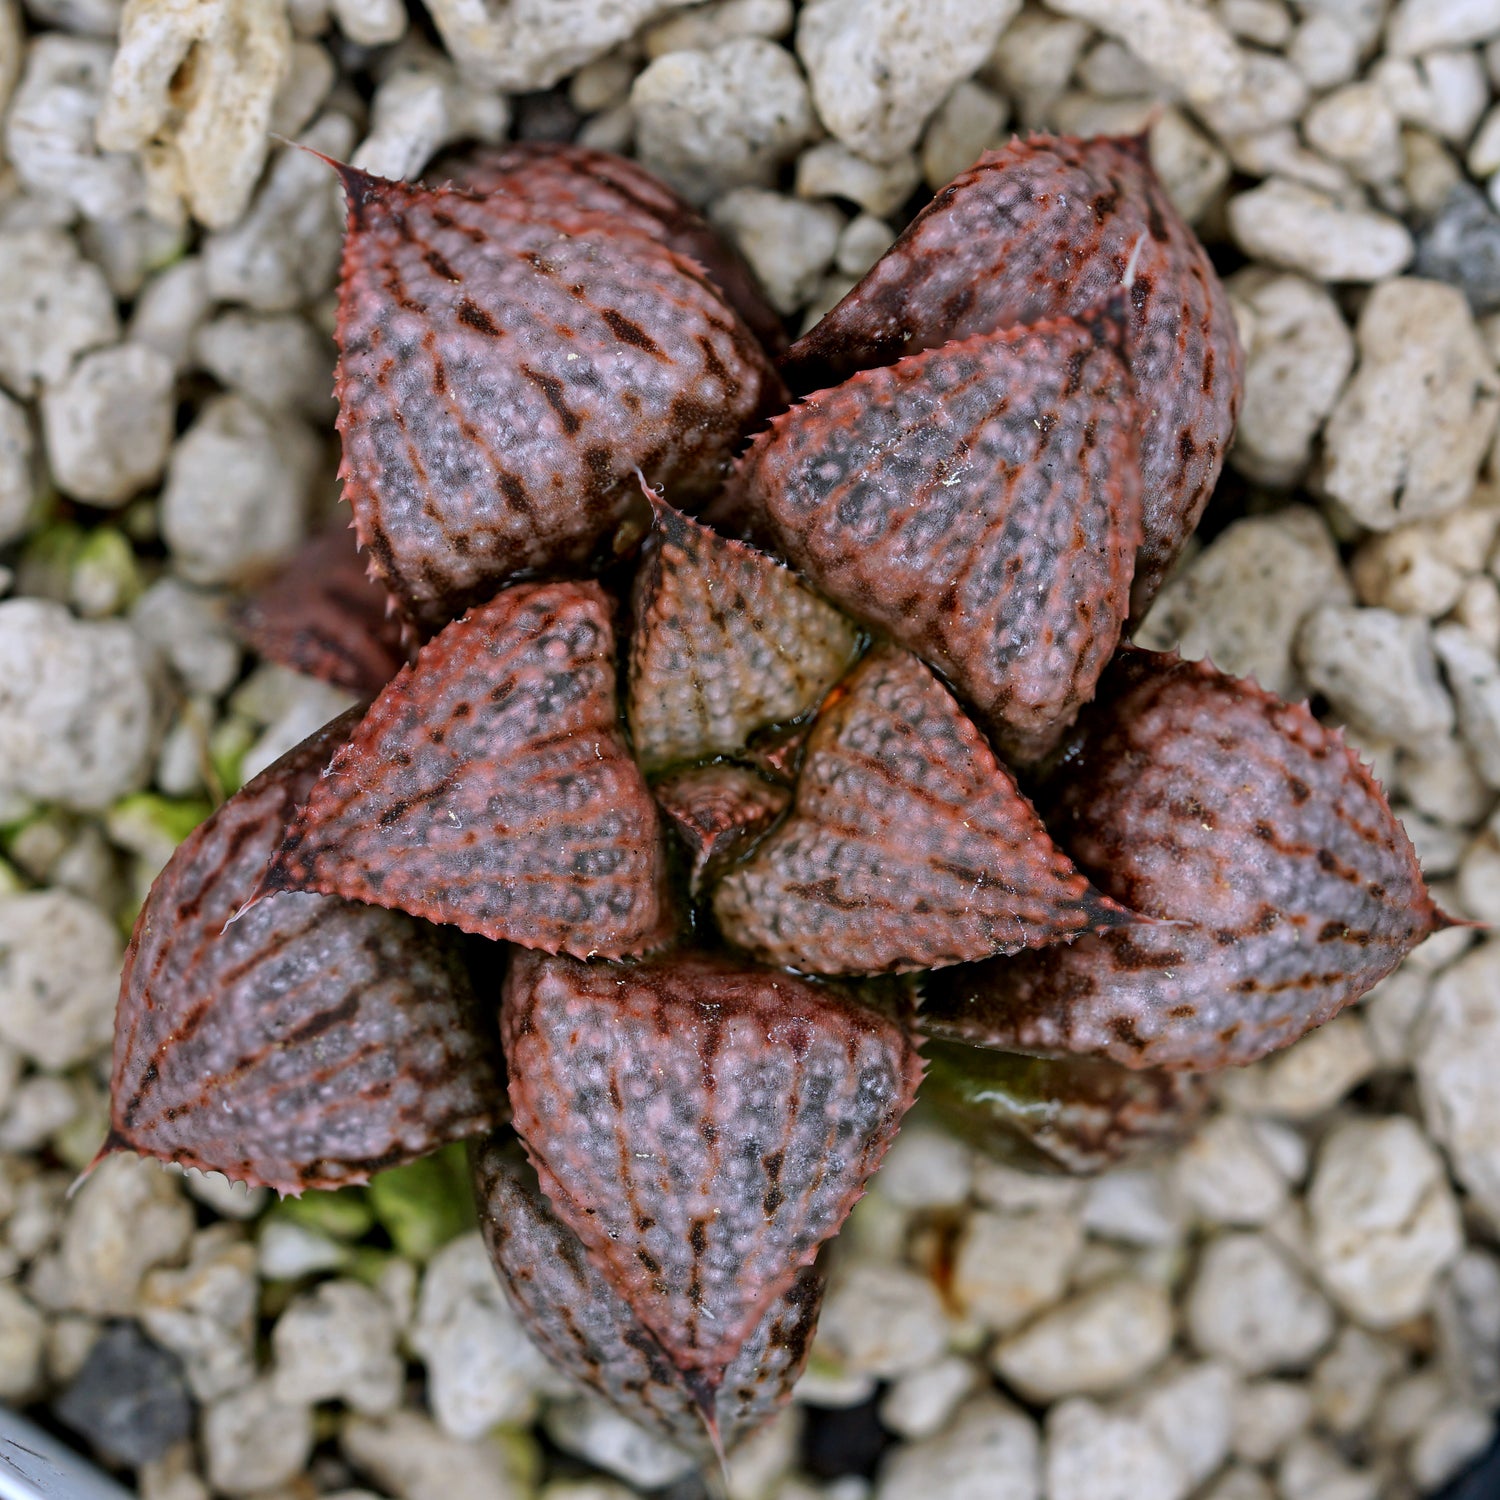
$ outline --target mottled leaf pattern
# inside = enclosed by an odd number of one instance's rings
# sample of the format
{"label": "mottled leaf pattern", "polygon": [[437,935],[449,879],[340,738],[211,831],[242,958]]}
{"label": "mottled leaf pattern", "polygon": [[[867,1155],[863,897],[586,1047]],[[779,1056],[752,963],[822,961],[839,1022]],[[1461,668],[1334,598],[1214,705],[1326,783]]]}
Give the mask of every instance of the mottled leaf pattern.
{"label": "mottled leaf pattern", "polygon": [[704,881],[712,881],[783,813],[791,801],[788,789],[770,782],[749,769],[727,764],[715,764],[671,773],[653,787],[657,800],[681,839],[689,855],[689,874],[695,892]]}
{"label": "mottled leaf pattern", "polygon": [[519,200],[385,182],[344,168],[350,203],[338,322],[341,471],[362,543],[415,622],[434,629],[522,572],[583,567],[603,551],[632,510],[641,510],[637,468],[680,502],[712,493],[743,431],[781,400],[781,386],[759,344],[698,267],[617,218],[578,212],[562,224],[534,216]]}
{"label": "mottled leaf pattern", "polygon": [[636,626],[629,659],[628,718],[637,756],[647,770],[743,748],[753,732],[778,721],[794,719],[815,706],[852,661],[859,635],[852,624],[809,590],[789,570],[746,545],[719,536],[664,505],[657,504],[653,533],[636,580]]}
{"label": "mottled leaf pattern", "polygon": [[752,443],[739,480],[765,518],[773,545],[824,593],[942,671],[1010,754],[1030,759],[1048,751],[1088,697],[1121,636],[1141,530],[1134,391],[1122,357],[1124,305],[1118,297],[1106,312],[952,342],[861,374],[798,405]]}
{"label": "mottled leaf pattern", "polygon": [[806,1360],[822,1297],[822,1278],[814,1266],[800,1267],[788,1288],[771,1302],[726,1369],[721,1383],[711,1393],[700,1380],[691,1385],[658,1340],[645,1328],[576,1235],[561,1222],[541,1192],[535,1172],[514,1140],[496,1134],[472,1152],[482,1231],[510,1300],[534,1341],[555,1364],[603,1396],[630,1418],[662,1433],[706,1463],[717,1446],[727,1450],[783,1406]]}
{"label": "mottled leaf pattern", "polygon": [[826,974],[898,972],[958,963],[1132,921],[1129,914],[1099,894],[1056,847],[1009,775],[930,670],[907,652],[883,646],[866,657],[826,705],[809,738],[791,816],[718,886],[713,906],[725,936],[765,961]]}
{"label": "mottled leaf pattern", "polygon": [[928,1066],[922,1096],[950,1126],[992,1156],[1025,1170],[1090,1175],[1180,1142],[1191,1132],[1207,1105],[1207,1089],[1195,1075],[1156,1069],[1132,1070],[1098,1057],[1040,1058],[932,1041],[923,1052]]}
{"label": "mottled leaf pattern", "polygon": [[631,159],[573,144],[533,141],[519,141],[479,152],[453,169],[453,183],[479,194],[503,193],[521,200],[534,216],[565,224],[581,211],[608,216],[662,240],[671,249],[699,264],[769,351],[780,352],[786,344],[785,328],[743,260],[688,204]]}
{"label": "mottled leaf pattern", "polygon": [[237,608],[234,626],[243,640],[263,658],[363,695],[372,696],[394,676],[404,662],[401,624],[384,589],[367,577],[367,560],[360,555],[351,531],[339,526],[314,538],[278,566],[277,571]]}
{"label": "mottled leaf pattern", "polygon": [[311,792],[263,881],[263,888],[316,890],[394,908],[486,936],[555,951],[616,956],[650,947],[663,933],[661,833],[655,805],[618,729],[613,637],[606,598],[595,583],[518,584],[442,631],[382,693]]}
{"label": "mottled leaf pattern", "polygon": [[1014,1050],[1103,1054],[1129,1066],[1207,1069],[1245,1063],[1295,1040],[1368,990],[1444,920],[1424,889],[1414,852],[1378,785],[1337,733],[1322,726],[1309,713],[1203,664],[1134,651],[1121,655],[1105,677],[1083,749],[1069,764],[1051,824],[1061,843],[1102,889],[1130,908],[1168,921],[1081,939],[1069,947],[937,975],[929,986],[921,1024],[932,1035]]}
{"label": "mottled leaf pattern", "polygon": [[1243,358],[1227,296],[1205,252],[1172,204],[1149,162],[1145,137],[1078,139],[1035,135],[990,153],[940,191],[856,288],[790,351],[786,369],[800,390],[828,384],[856,369],[982,332],[1088,311],[1126,283],[1132,303],[1128,354],[1141,405],[1140,458],[1144,481],[1144,545],[1134,573],[1133,611],[1140,616],[1199,517],[1216,481],[1238,412]]}
{"label": "mottled leaf pattern", "polygon": [[502,1027],[516,1124],[551,1203],[706,1404],[769,1305],[783,1297],[862,1192],[914,1095],[921,1068],[915,1051],[899,1026],[844,995],[798,978],[702,954],[681,954],[635,966],[592,964],[522,953],[513,963],[503,992]]}
{"label": "mottled leaf pattern", "polygon": [[286,821],[355,725],[353,712],[329,725],[256,777],[183,842],[154,885],[137,921],[124,968],[115,1037],[109,1148],[123,1147],[289,1193],[362,1181],[373,1171],[421,1156],[452,1139],[487,1131],[506,1116],[490,1022],[480,1017],[455,937],[404,915],[327,896],[287,892],[264,900],[231,924],[282,836]]}

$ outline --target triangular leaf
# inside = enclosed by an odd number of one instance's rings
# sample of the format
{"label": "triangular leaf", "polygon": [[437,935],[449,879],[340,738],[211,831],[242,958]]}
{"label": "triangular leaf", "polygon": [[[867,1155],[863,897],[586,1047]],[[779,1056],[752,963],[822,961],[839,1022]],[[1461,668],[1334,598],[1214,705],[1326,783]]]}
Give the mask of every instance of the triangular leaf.
{"label": "triangular leaf", "polygon": [[688,851],[693,890],[716,877],[783,813],[791,800],[789,791],[745,768],[722,763],[672,773],[654,786],[655,797]]}

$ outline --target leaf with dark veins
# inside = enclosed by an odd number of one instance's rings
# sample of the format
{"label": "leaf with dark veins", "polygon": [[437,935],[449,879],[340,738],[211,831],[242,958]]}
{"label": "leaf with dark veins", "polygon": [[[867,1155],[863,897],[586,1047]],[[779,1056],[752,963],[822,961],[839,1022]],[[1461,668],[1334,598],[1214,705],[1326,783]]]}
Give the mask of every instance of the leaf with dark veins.
{"label": "leaf with dark veins", "polygon": [[628,967],[518,954],[506,980],[501,1020],[516,1125],[553,1207],[672,1361],[705,1410],[712,1410],[729,1372],[769,1308],[785,1296],[858,1199],[914,1097],[921,1064],[903,1028],[837,990],[714,955],[682,953]]}
{"label": "leaf with dark veins", "polygon": [[630,648],[627,715],[638,759],[647,770],[742,749],[758,729],[798,717],[816,705],[852,662],[860,636],[852,623],[807,588],[789,569],[743,543],[721,537],[665,505],[655,504],[655,522],[635,584],[636,626]]}
{"label": "leaf with dark veins", "polygon": [[746,768],[722,763],[678,771],[661,779],[653,788],[657,801],[688,852],[690,881],[695,895],[704,882],[712,882],[783,813],[791,800],[789,791]]}
{"label": "leaf with dark veins", "polygon": [[517,199],[395,184],[341,167],[350,201],[338,320],[341,472],[362,544],[413,620],[433,630],[519,574],[587,567],[633,539],[617,532],[644,516],[636,470],[684,504],[712,493],[740,439],[785,393],[763,350],[699,267],[617,217],[579,211],[563,219],[539,217]]}
{"label": "leaf with dark veins", "polygon": [[382,693],[312,790],[265,875],[263,890],[315,890],[393,908],[489,937],[553,951],[616,956],[645,950],[665,936],[661,831],[655,803],[618,730],[613,633],[607,601],[597,583],[557,583],[516,585],[439,633]]}
{"label": "leaf with dark veins", "polygon": [[1034,135],[987,154],[938,193],[849,295],[790,349],[786,373],[799,391],[828,385],[853,371],[974,334],[1089,311],[1125,284],[1132,304],[1127,351],[1141,409],[1140,458],[1144,482],[1144,542],[1133,579],[1133,615],[1139,619],[1199,518],[1217,479],[1240,405],[1243,356],[1227,295],[1200,243],[1180,217],[1150,164],[1145,137],[1088,139]]}
{"label": "leaf with dark veins", "polygon": [[287,820],[354,727],[357,712],[335,720],[251,781],[183,842],[156,881],[138,918],[124,966],[115,1035],[109,1150],[125,1148],[287,1193],[364,1181],[375,1170],[415,1159],[452,1140],[492,1129],[506,1114],[491,1025],[480,1016],[456,937],[404,915],[327,896],[291,893],[272,896],[232,922],[282,837]]}
{"label": "leaf with dark veins", "polygon": [[609,1401],[626,1416],[669,1439],[705,1463],[753,1431],[785,1404],[806,1361],[822,1298],[823,1279],[814,1266],[801,1267],[788,1288],[771,1302],[726,1369],[722,1381],[706,1406],[661,1344],[644,1326],[579,1239],[558,1217],[541,1192],[536,1173],[515,1140],[496,1134],[472,1151],[481,1228],[508,1298],[534,1343],[559,1367]]}
{"label": "leaf with dark veins", "polygon": [[725,937],[762,960],[825,975],[907,972],[1065,940],[1086,931],[1134,922],[1132,915],[1100,894],[1052,842],[1036,813],[949,693],[917,658],[894,647],[877,647],[827,701],[807,743],[791,814],[715,891],[714,910]]}
{"label": "leaf with dark veins", "polygon": [[761,514],[772,546],[828,597],[937,667],[957,688],[1004,754],[1024,760],[1045,755],[1088,698],[1117,643],[1129,608],[1130,580],[1141,538],[1141,494],[1133,387],[1122,356],[1125,305],[1119,296],[1098,313],[958,340],[858,375],[799,404],[753,441],[736,478],[751,512]]}
{"label": "leaf with dark veins", "polygon": [[1009,1050],[1098,1054],[1132,1067],[1207,1069],[1243,1064],[1294,1041],[1367,991],[1424,938],[1447,923],[1424,888],[1414,851],[1378,785],[1338,733],[1319,724],[1304,705],[1291,705],[1205,664],[1130,650],[1106,674],[1080,751],[1068,761],[1049,823],[1061,844],[1107,894],[1160,922],[1082,939],[1068,947],[951,971],[929,982],[920,1024],[930,1035]]}

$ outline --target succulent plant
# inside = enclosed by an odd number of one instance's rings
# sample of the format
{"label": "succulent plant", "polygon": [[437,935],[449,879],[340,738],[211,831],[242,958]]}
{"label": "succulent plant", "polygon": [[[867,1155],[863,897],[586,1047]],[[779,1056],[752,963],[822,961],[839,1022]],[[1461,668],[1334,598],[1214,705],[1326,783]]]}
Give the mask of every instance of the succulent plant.
{"label": "succulent plant", "polygon": [[536,1340],[562,1367],[703,1457],[731,1444],[784,1401],[805,1359],[822,1289],[817,1257],[861,1194],[919,1089],[928,1034],[931,1101],[984,1145],[1035,1165],[1087,1172],[1185,1129],[1203,1095],[1196,1075],[1285,1046],[1359,996],[1443,922],[1381,791],[1337,732],[1248,683],[1126,641],[1203,510],[1233,430],[1242,360],[1222,286],[1151,171],[1142,141],[1032,138],[987,155],[935,198],[847,298],[789,350],[748,274],[694,213],[631,163],[573,147],[514,146],[458,165],[444,188],[386,182],[340,166],[350,206],[338,326],[343,480],[370,578],[343,536],[325,536],[243,609],[241,628],[261,651],[370,697],[250,782],[185,839],[141,911],[121,984],[109,1149],[133,1149],[290,1192],[338,1186],[468,1138],[481,1219],[499,1274]]}

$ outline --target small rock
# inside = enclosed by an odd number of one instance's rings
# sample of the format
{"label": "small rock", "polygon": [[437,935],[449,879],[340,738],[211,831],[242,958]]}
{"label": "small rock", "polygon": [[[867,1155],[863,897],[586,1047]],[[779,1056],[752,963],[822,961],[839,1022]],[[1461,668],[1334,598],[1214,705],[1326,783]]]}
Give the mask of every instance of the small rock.
{"label": "small rock", "polygon": [[0,1399],[15,1405],[25,1404],[40,1395],[43,1376],[43,1355],[46,1341],[47,1325],[42,1314],[12,1282],[0,1282]]}
{"label": "small rock", "polygon": [[1428,1366],[1393,1382],[1380,1403],[1371,1431],[1373,1442],[1391,1448],[1406,1443],[1426,1429],[1440,1410],[1452,1403],[1453,1394],[1440,1371]]}
{"label": "small rock", "polygon": [[290,552],[302,538],[309,492],[320,450],[314,435],[293,418],[272,419],[238,395],[225,395],[209,401],[172,453],[161,503],[161,529],[183,578],[202,585],[238,581]]}
{"label": "small rock", "polygon": [[1479,54],[1467,49],[1436,50],[1416,59],[1387,56],[1376,62],[1369,72],[1370,80],[1379,86],[1404,122],[1426,130],[1462,149],[1472,134],[1489,101],[1489,86]]}
{"label": "small rock", "polygon": [[993,1364],[997,1373],[1030,1401],[1046,1401],[1073,1394],[1101,1394],[1121,1389],[1163,1359],[1172,1341],[1171,1301],[1158,1285],[1123,1277],[1094,1287],[1040,1317],[1021,1332],[1003,1341],[994,1352]]}
{"label": "small rock", "polygon": [[835,255],[845,218],[830,204],[793,198],[759,188],[747,187],[732,191],[713,203],[709,219],[735,244],[755,272],[773,306],[784,315],[796,312],[807,302]]}
{"label": "small rock", "polygon": [[1217,10],[1222,21],[1236,36],[1268,48],[1283,49],[1291,38],[1293,31],[1292,17],[1281,0],[1220,0]]}
{"label": "small rock", "polygon": [[1081,61],[1077,71],[1078,80],[1091,94],[1109,97],[1155,94],[1161,91],[1160,83],[1141,60],[1121,42],[1104,38],[1091,47]]}
{"label": "small rock", "polygon": [[225,692],[239,675],[242,652],[229,627],[223,598],[166,576],[151,586],[133,606],[130,618],[132,627],[169,665],[189,691],[215,698]]}
{"label": "small rock", "polygon": [[1231,168],[1228,156],[1178,109],[1163,109],[1150,128],[1150,146],[1152,163],[1177,209],[1189,223],[1196,223],[1216,202],[1230,178]]}
{"label": "small rock", "polygon": [[1249,176],[1273,178],[1276,182],[1297,184],[1347,209],[1363,207],[1358,190],[1347,170],[1308,148],[1290,123],[1247,135],[1232,135],[1222,142],[1235,169]]}
{"label": "small rock", "polygon": [[1361,1005],[1367,1035],[1380,1065],[1387,1068],[1408,1068],[1411,1062],[1414,1037],[1426,1008],[1430,985],[1428,977],[1411,966],[1403,966],[1368,993]]}
{"label": "small rock", "polygon": [[141,1500],[209,1500],[209,1492],[198,1472],[196,1453],[191,1442],[183,1442],[169,1449],[165,1454],[141,1466],[137,1476]]}
{"label": "small rock", "polygon": [[1363,44],[1356,30],[1342,13],[1330,11],[1309,13],[1295,31],[1286,48],[1287,57],[1312,90],[1320,90],[1335,87],[1354,78],[1359,69]]}
{"label": "small rock", "polygon": [[977,82],[966,80],[957,85],[930,120],[922,139],[921,157],[924,179],[935,193],[974,163],[983,152],[997,145],[1008,115],[1008,106],[1001,97]]}
{"label": "small rock", "polygon": [[921,178],[920,168],[914,155],[906,153],[888,162],[875,163],[836,141],[822,141],[800,154],[796,166],[795,191],[800,198],[840,198],[855,204],[870,215],[882,217],[896,211],[909,199]]}
{"label": "small rock", "polygon": [[[1500,310],[1500,216],[1474,185],[1462,180],[1453,186],[1442,206],[1418,235],[1415,274],[1461,288],[1476,315]],[[1500,113],[1495,114],[1497,154],[1500,159]],[[1489,172],[1500,169],[1499,158]]]}
{"label": "small rock", "polygon": [[875,1189],[895,1205],[912,1210],[957,1207],[967,1201],[973,1182],[973,1164],[970,1149],[944,1131],[917,1123],[905,1124],[883,1161]]}
{"label": "small rock", "polygon": [[52,1407],[58,1419],[112,1462],[139,1465],[160,1456],[191,1433],[194,1409],[177,1359],[147,1338],[135,1322],[125,1321],[109,1327],[93,1345],[79,1372]]}
{"label": "small rock", "polygon": [[940,1495],[946,1500],[1038,1500],[1040,1477],[1040,1442],[1035,1423],[1018,1409],[987,1392],[968,1401],[943,1433],[895,1448],[880,1467],[873,1500],[927,1500]]}
{"label": "small rock", "polygon": [[1470,636],[1486,650],[1500,657],[1500,585],[1491,577],[1479,575],[1467,580],[1454,608],[1452,617],[1454,622],[1463,626]]}
{"label": "small rock", "polygon": [[1362,1023],[1356,1014],[1347,1012],[1303,1037],[1297,1044],[1253,1066],[1224,1075],[1225,1096],[1237,1109],[1295,1120],[1308,1119],[1332,1107],[1373,1072],[1377,1061]]}
{"label": "small rock", "polygon": [[350,40],[361,46],[372,47],[386,45],[399,41],[406,31],[408,23],[408,12],[399,0],[332,0],[332,9],[340,30]]}
{"label": "small rock", "polygon": [[1233,1422],[1233,1403],[1238,1378],[1222,1364],[1207,1362],[1186,1367],[1157,1382],[1140,1400],[1138,1414],[1182,1463],[1192,1488],[1198,1486],[1219,1468],[1229,1453]]}
{"label": "small rock", "polygon": [[1106,1410],[1088,1399],[1076,1398],[1061,1403],[1048,1413],[1046,1427],[1045,1492],[1049,1500],[1183,1500],[1191,1484],[1181,1461],[1150,1425],[1139,1419]]}
{"label": "small rock", "polygon": [[1440,625],[1433,634],[1433,644],[1444,667],[1456,706],[1459,731],[1481,776],[1491,787],[1500,788],[1500,665],[1493,654],[1461,625],[1450,623]]}
{"label": "small rock", "polygon": [[332,415],[333,347],[301,317],[290,314],[264,314],[227,310],[198,330],[194,345],[199,364],[226,386],[242,394],[268,412],[296,410],[317,423]]}
{"label": "small rock", "polygon": [[287,1482],[303,1475],[314,1441],[311,1407],[289,1403],[279,1400],[269,1379],[262,1379],[213,1403],[205,1412],[200,1433],[211,1487],[229,1496],[246,1496]]}
{"label": "small rock", "polygon": [[1185,1201],[1202,1219],[1211,1224],[1251,1227],[1267,1224],[1284,1205],[1287,1195],[1287,1181],[1268,1156],[1252,1124],[1241,1115],[1222,1114],[1209,1121],[1184,1148],[1174,1163],[1177,1188]]}
{"label": "small rock", "polygon": [[1500,526],[1500,509],[1493,504],[1493,495],[1486,489],[1475,498],[1480,502],[1464,505],[1439,517],[1377,534],[1360,547],[1350,569],[1361,602],[1435,619],[1454,609],[1477,562],[1489,554]]}
{"label": "small rock", "polygon": [[531,1343],[501,1291],[479,1232],[475,1231],[450,1242],[433,1257],[426,1269],[408,1343],[427,1366],[428,1403],[441,1428],[457,1438],[475,1438],[498,1424],[528,1423],[535,1415],[537,1391],[553,1383],[548,1366]]}
{"label": "small rock", "polygon": [[1374,1329],[1390,1327],[1425,1310],[1437,1275],[1459,1254],[1463,1241],[1457,1206],[1437,1155],[1410,1119],[1396,1117],[1346,1121],[1335,1128],[1322,1144],[1308,1197],[1312,1231],[1311,1247],[1319,1275],[1330,1292],[1352,1316]]}
{"label": "small rock", "polygon": [[1379,282],[1400,272],[1411,260],[1415,249],[1410,234],[1398,220],[1374,211],[1343,206],[1327,193],[1287,179],[1273,177],[1252,190],[1237,194],[1228,204],[1229,223],[1237,244],[1252,258],[1305,274],[1315,280],[1345,282]]}
{"label": "small rock", "polygon": [[1311,1389],[1317,1418],[1328,1431],[1343,1438],[1356,1433],[1369,1422],[1386,1382],[1400,1369],[1401,1357],[1393,1347],[1353,1325],[1346,1325],[1314,1369]]}
{"label": "small rock", "polygon": [[128,329],[131,342],[154,349],[169,359],[175,372],[181,373],[189,364],[196,332],[212,308],[202,257],[191,255],[182,258],[149,279],[135,302]]}
{"label": "small rock", "polygon": [[968,1218],[955,1251],[950,1294],[958,1308],[992,1330],[1007,1333],[1036,1312],[1057,1302],[1066,1290],[1073,1265],[1082,1246],[1082,1228],[1076,1216],[1066,1213],[1000,1214],[978,1210]]}
{"label": "small rock", "polygon": [[1333,1445],[1320,1438],[1304,1435],[1294,1439],[1282,1457],[1276,1473],[1277,1491],[1282,1500],[1376,1500],[1380,1492],[1380,1477],[1372,1471],[1351,1468]]}
{"label": "small rock", "polygon": [[326,1234],[309,1226],[274,1217],[263,1223],[257,1242],[257,1268],[261,1277],[268,1281],[294,1280],[323,1271],[343,1269],[349,1259],[348,1248]]}
{"label": "small rock", "polygon": [[525,1492],[511,1476],[511,1464],[500,1442],[490,1437],[467,1441],[449,1437],[416,1411],[401,1410],[379,1419],[355,1417],[343,1426],[340,1444],[348,1461],[399,1500],[520,1500]]}
{"label": "small rock", "polygon": [[1406,1457],[1407,1470],[1423,1493],[1437,1490],[1454,1478],[1489,1447],[1496,1434],[1496,1420],[1492,1411],[1472,1405],[1457,1405],[1438,1412],[1411,1445]]}
{"label": "small rock", "polygon": [[651,1490],[670,1483],[696,1468],[693,1460],[680,1450],[637,1425],[593,1395],[577,1395],[550,1404],[543,1418],[543,1426],[549,1438],[560,1448],[625,1480],[640,1489]]}
{"label": "small rock", "polygon": [[1333,1331],[1334,1317],[1328,1303],[1303,1277],[1281,1249],[1263,1233],[1234,1232],[1211,1240],[1204,1250],[1186,1304],[1187,1323],[1194,1342],[1205,1355],[1223,1360],[1247,1376],[1305,1368],[1327,1343]]}
{"label": "small rock", "polygon": [[1336,711],[1357,730],[1414,751],[1450,735],[1454,720],[1453,704],[1438,677],[1433,634],[1427,621],[1384,609],[1323,605],[1306,617],[1297,635],[1296,654],[1307,682],[1327,697]]}
{"label": "small rock", "polygon": [[35,228],[0,234],[0,380],[19,396],[32,397],[42,384],[60,380],[80,353],[114,341],[120,332],[113,295],[100,268],[81,258],[71,237],[57,229]]}
{"label": "small rock", "polygon": [[1136,1168],[1126,1167],[1105,1173],[1089,1182],[1082,1217],[1084,1228],[1093,1236],[1126,1244],[1159,1248],[1173,1247],[1181,1242],[1184,1227],[1180,1207],[1162,1173],[1149,1167]]}
{"label": "small rock", "polygon": [[707,50],[725,41],[747,36],[779,39],[789,34],[795,21],[791,0],[713,0],[713,3],[699,4],[650,26],[644,33],[642,40],[646,56],[652,59],[669,52],[683,50]]}
{"label": "small rock", "polygon": [[1307,1385],[1281,1380],[1262,1380],[1243,1385],[1235,1397],[1231,1447],[1236,1456],[1251,1464],[1265,1464],[1276,1458],[1293,1439],[1310,1425],[1312,1418],[1312,1397]]}
{"label": "small rock", "polygon": [[1217,1481],[1205,1491],[1204,1500],[1274,1500],[1273,1492],[1269,1483],[1258,1471],[1238,1465],[1234,1465],[1224,1471]]}
{"label": "small rock", "polygon": [[1461,46],[1484,41],[1500,33],[1500,6],[1493,0],[1398,0],[1387,23],[1385,41],[1387,51],[1398,56],[1415,56],[1439,48]]}
{"label": "small rock", "polygon": [[1351,594],[1338,551],[1320,515],[1299,504],[1266,516],[1247,517],[1231,524],[1166,584],[1138,634],[1139,643],[1156,650],[1176,649],[1189,660],[1206,658],[1231,675],[1251,677],[1269,692],[1292,697],[1301,681],[1293,661],[1293,647],[1299,627],[1311,608],[1349,602]]}
{"label": "small rock", "polygon": [[[1464,849],[1458,869],[1457,888],[1463,910],[1475,920],[1491,925],[1500,920],[1500,830],[1495,819]],[[1437,867],[1424,861],[1423,870]]]}
{"label": "small rock", "polygon": [[970,1360],[954,1354],[902,1376],[893,1382],[881,1400],[879,1412],[882,1425],[892,1432],[912,1442],[932,1437],[946,1427],[956,1407],[973,1389],[978,1379],[978,1371]]}
{"label": "small rock", "polygon": [[1434,1305],[1439,1351],[1457,1389],[1477,1404],[1491,1409],[1500,1403],[1500,1259],[1486,1250],[1471,1246],[1462,1254],[1439,1283]]}
{"label": "small rock", "polygon": [[779,166],[792,157],[814,134],[815,122],[807,86],[790,55],[777,44],[758,38],[744,38],[724,43],[708,52],[679,52],[660,57],[639,74],[630,92],[641,162],[694,203],[704,203],[735,187],[770,187]]}
{"label": "small rock", "polygon": [[44,391],[41,410],[50,466],[59,487],[75,498],[98,506],[119,506],[160,477],[171,444],[175,406],[173,365],[166,356],[142,344],[124,343],[86,354],[62,380]]}
{"label": "small rock", "polygon": [[1417,278],[1399,278],[1378,286],[1366,301],[1355,331],[1361,362],[1326,426],[1324,488],[1361,524],[1384,531],[1398,522],[1441,514],[1467,501],[1492,434],[1500,404],[1494,365],[1460,290]]}
{"label": "small rock", "polygon": [[79,1113],[79,1099],[67,1079],[47,1074],[32,1074],[21,1081],[16,1089],[8,1112],[0,1123],[0,1150],[21,1153],[39,1152],[53,1136],[74,1122]]}
{"label": "small rock", "polygon": [[270,1382],[275,1398],[290,1407],[338,1399],[365,1415],[380,1415],[393,1409],[401,1400],[405,1367],[395,1351],[396,1330],[389,1306],[376,1291],[352,1279],[325,1282],[294,1300],[277,1320],[271,1339],[276,1365]]}
{"label": "small rock", "polygon": [[26,409],[0,390],[0,548],[20,538],[29,528],[35,491],[33,468],[33,437]]}
{"label": "small rock", "polygon": [[356,695],[319,680],[277,668],[278,672],[290,685],[275,715],[244,753],[240,766],[241,775],[247,779],[257,774],[320,727],[359,701]]}
{"label": "small rock", "polygon": [[181,1270],[155,1270],[143,1278],[138,1313],[148,1334],[183,1360],[189,1386],[197,1399],[208,1403],[248,1384],[255,1376],[255,1338],[259,1288],[255,1276],[255,1250],[228,1225],[217,1225],[195,1235],[188,1266]]}
{"label": "small rock", "polygon": [[184,1173],[184,1184],[190,1197],[207,1206],[219,1217],[235,1221],[249,1220],[258,1216],[268,1203],[271,1190],[263,1187],[251,1188],[245,1183],[232,1181],[220,1172],[204,1172],[192,1167]]}
{"label": "small rock", "polygon": [[830,1287],[816,1338],[827,1346],[835,1363],[852,1374],[891,1378],[931,1364],[945,1351],[949,1326],[937,1291],[928,1279],[898,1265],[855,1264]]}
{"label": "small rock", "polygon": [[796,37],[797,52],[806,70],[819,117],[834,136],[855,151],[876,160],[888,160],[914,148],[926,122],[954,86],[976,72],[1020,7],[1018,0],[938,0],[918,10],[900,0],[812,0],[801,8]]}
{"label": "small rock", "polygon": [[1296,69],[1276,54],[1247,49],[1242,55],[1242,69],[1237,83],[1213,99],[1199,103],[1198,112],[1215,136],[1225,141],[1251,137],[1294,124],[1307,110],[1308,88]]}
{"label": "small rock", "polygon": [[[1412,212],[1421,219],[1428,220],[1440,213],[1454,187],[1464,180],[1463,170],[1445,143],[1430,132],[1408,127],[1401,132],[1404,160],[1400,187],[1407,197]],[[1439,281],[1454,279],[1435,270],[1423,269],[1417,273]]]}
{"label": "small rock", "polygon": [[0,1038],[42,1068],[59,1070],[93,1059],[108,1046],[112,1032],[121,950],[119,934],[108,918],[93,905],[68,891],[47,890],[0,897]]}

